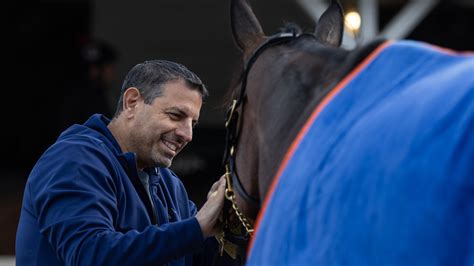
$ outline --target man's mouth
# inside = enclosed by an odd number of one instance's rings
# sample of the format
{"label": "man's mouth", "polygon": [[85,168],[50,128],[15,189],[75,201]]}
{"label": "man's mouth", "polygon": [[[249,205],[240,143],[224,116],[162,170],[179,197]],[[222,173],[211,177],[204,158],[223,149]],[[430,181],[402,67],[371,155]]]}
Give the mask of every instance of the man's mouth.
{"label": "man's mouth", "polygon": [[179,147],[175,144],[165,140],[162,140],[162,141],[166,147],[168,147],[171,151],[176,152],[178,148]]}

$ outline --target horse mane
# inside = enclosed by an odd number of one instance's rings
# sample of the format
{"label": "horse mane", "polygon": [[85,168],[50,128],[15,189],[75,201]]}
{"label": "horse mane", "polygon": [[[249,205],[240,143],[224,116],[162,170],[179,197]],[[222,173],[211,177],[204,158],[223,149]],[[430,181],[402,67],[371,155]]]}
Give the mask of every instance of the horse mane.
{"label": "horse mane", "polygon": [[347,75],[351,70],[359,64],[368,56],[380,45],[386,41],[386,39],[382,38],[378,38],[365,45],[357,47],[350,53],[349,54],[347,59],[347,63],[344,68],[341,69],[341,73],[343,77]]}
{"label": "horse mane", "polygon": [[283,27],[280,28],[280,33],[291,33],[294,35],[298,35],[302,33],[302,29],[301,28],[298,24],[291,22],[285,22]]}

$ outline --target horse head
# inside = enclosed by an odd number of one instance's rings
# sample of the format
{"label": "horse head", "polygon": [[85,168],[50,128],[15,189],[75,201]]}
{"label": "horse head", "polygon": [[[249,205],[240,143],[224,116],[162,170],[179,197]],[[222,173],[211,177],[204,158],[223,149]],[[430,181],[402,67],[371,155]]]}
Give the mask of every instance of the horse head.
{"label": "horse head", "polygon": [[231,22],[233,37],[237,46],[241,50],[244,67],[239,82],[233,88],[235,104],[233,112],[238,118],[233,129],[235,137],[232,171],[235,176],[234,186],[241,186],[236,195],[236,203],[241,212],[252,219],[256,217],[258,211],[287,148],[308,115],[311,106],[315,105],[327,91],[331,84],[337,81],[339,70],[332,67],[341,60],[346,52],[339,48],[342,40],[343,26],[343,11],[338,1],[333,1],[320,18],[313,33],[303,33],[296,25],[289,25],[276,35],[269,36],[265,35],[259,22],[246,0],[231,0]]}
{"label": "horse head", "polygon": [[235,43],[241,51],[244,68],[237,85],[232,87],[233,103],[229,109],[227,124],[227,145],[225,156],[228,180],[228,192],[226,196],[232,203],[233,208],[244,227],[247,234],[251,234],[252,221],[256,218],[262,202],[270,187],[279,165],[292,141],[314,107],[340,78],[345,70],[335,66],[346,60],[347,51],[339,48],[342,41],[343,29],[343,11],[339,1],[333,1],[317,22],[314,32],[304,33],[295,25],[287,25],[280,33],[269,36],[265,35],[259,22],[246,0],[231,0],[231,26]]}

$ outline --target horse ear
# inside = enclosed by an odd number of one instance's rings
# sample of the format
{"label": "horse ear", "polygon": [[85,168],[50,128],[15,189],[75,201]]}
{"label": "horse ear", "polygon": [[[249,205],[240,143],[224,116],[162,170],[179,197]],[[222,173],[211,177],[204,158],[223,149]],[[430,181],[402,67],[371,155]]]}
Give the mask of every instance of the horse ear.
{"label": "horse ear", "polygon": [[344,19],[343,10],[341,4],[336,0],[332,0],[330,5],[326,11],[322,14],[317,24],[315,31],[315,35],[318,41],[319,41],[330,46],[338,47],[342,44],[342,40],[344,25]]}
{"label": "horse ear", "polygon": [[244,51],[248,50],[252,47],[264,37],[264,33],[258,20],[246,0],[231,0],[231,25],[232,29],[233,37],[237,45],[240,49]]}

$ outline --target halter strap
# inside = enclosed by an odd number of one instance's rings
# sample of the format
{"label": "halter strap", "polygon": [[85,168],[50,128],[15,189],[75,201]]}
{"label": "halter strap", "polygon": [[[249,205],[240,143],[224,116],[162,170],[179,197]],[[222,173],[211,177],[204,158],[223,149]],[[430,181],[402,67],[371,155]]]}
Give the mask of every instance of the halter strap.
{"label": "halter strap", "polygon": [[[246,96],[247,79],[251,68],[261,53],[266,49],[295,39],[301,36],[306,35],[310,36],[314,39],[314,35],[305,33],[299,34],[296,31],[281,33],[269,37],[255,49],[244,65],[244,70],[241,77],[241,83],[239,97],[233,100],[232,104],[227,113],[225,126],[226,128],[226,138],[223,162],[226,170],[226,177],[227,183],[225,191],[225,198],[228,200],[224,202],[224,213],[228,214],[231,207],[238,220],[238,224],[240,233],[237,233],[229,227],[231,221],[229,220],[227,214],[224,218],[224,229],[217,237],[220,247],[221,256],[225,248],[227,242],[231,242],[236,249],[242,248],[242,243],[248,243],[253,231],[253,221],[240,211],[240,209],[237,205],[234,190],[248,203],[259,208],[261,204],[259,197],[255,198],[248,193],[243,186],[237,172],[235,160],[235,146],[237,145],[239,134],[239,113],[235,110],[242,105]],[[234,250],[233,255],[238,251]],[[244,231],[241,230],[243,227]]]}
{"label": "halter strap", "polygon": [[253,52],[246,62],[241,80],[240,93],[238,98],[233,100],[233,102],[227,113],[226,126],[226,138],[223,162],[232,177],[232,183],[239,194],[244,200],[253,205],[260,205],[260,199],[252,196],[247,192],[243,186],[236,170],[235,162],[234,149],[238,139],[238,114],[235,110],[241,106],[246,95],[247,80],[250,70],[262,52],[266,49],[289,41],[301,36],[295,32],[291,32],[287,33],[279,33],[271,36],[258,46]]}

